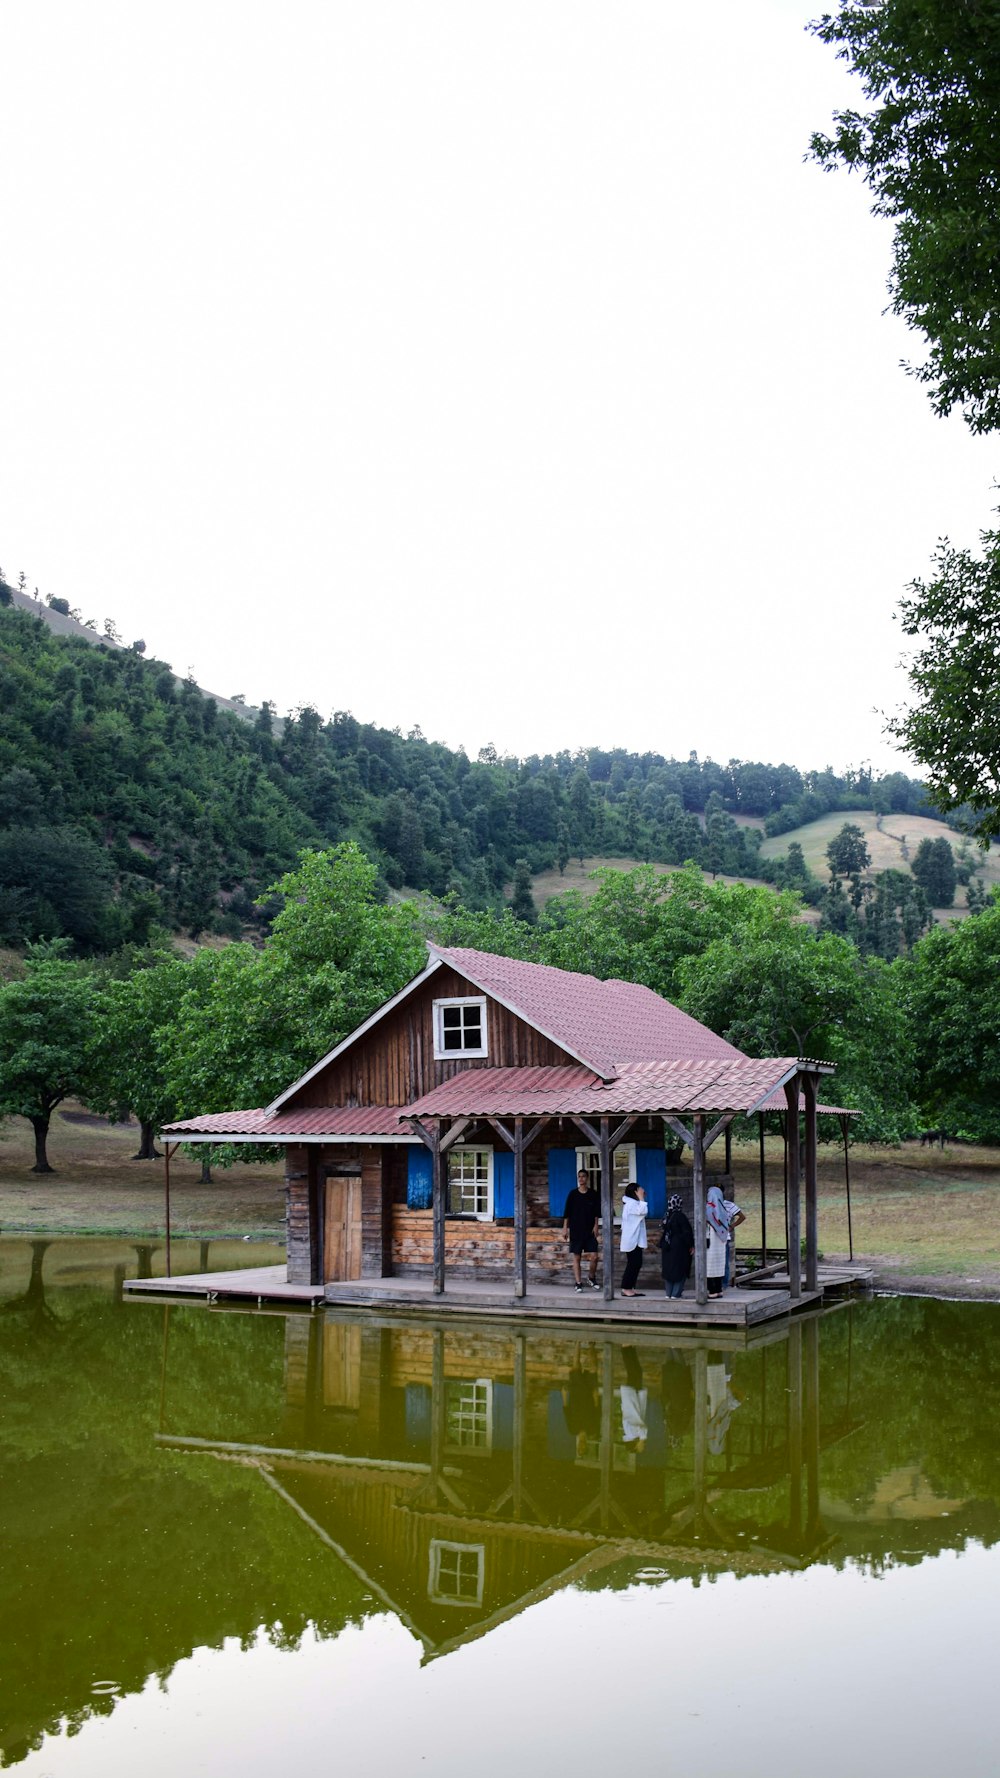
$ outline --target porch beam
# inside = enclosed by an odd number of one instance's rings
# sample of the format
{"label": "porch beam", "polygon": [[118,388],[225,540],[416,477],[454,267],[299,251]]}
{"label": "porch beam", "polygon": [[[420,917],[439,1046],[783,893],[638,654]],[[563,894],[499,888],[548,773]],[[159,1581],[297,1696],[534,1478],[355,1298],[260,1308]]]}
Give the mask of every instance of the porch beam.
{"label": "porch beam", "polygon": [[[726,1131],[728,1140],[729,1129],[736,1114],[729,1112],[720,1117],[703,1138],[703,1148],[706,1152],[722,1132]],[[728,1155],[727,1157],[727,1172],[728,1170]]]}
{"label": "porch beam", "polygon": [[673,1115],[662,1113],[664,1124],[672,1130],[681,1140],[684,1145],[694,1148],[694,1136],[691,1130]]}
{"label": "porch beam", "polygon": [[568,1114],[571,1120],[584,1135],[588,1145],[600,1149],[601,1137],[598,1129],[581,1116],[574,1114]]}
{"label": "porch beam", "polygon": [[470,1117],[463,1117],[456,1120],[451,1126],[448,1131],[440,1140],[440,1149],[443,1154],[460,1140],[474,1120]]}
{"label": "porch beam", "polygon": [[514,1133],[508,1130],[499,1118],[487,1116],[483,1120],[495,1133],[499,1135],[509,1149],[515,1150],[516,1140]]}
{"label": "porch beam", "polygon": [[696,1114],[693,1121],[692,1143],[693,1161],[692,1167],[695,1261],[695,1292],[697,1304],[704,1306],[708,1302],[706,1251],[706,1205],[704,1171],[703,1127],[704,1121],[702,1114]]}
{"label": "porch beam", "polygon": [[802,1283],[801,1274],[801,1238],[800,1143],[799,1104],[800,1082],[797,1075],[785,1085],[787,1146],[788,1240],[789,1283],[791,1299],[796,1302],[801,1298]]}
{"label": "porch beam", "polygon": [[639,1113],[627,1116],[612,1134],[610,1139],[612,1150],[622,1143],[639,1119]]}

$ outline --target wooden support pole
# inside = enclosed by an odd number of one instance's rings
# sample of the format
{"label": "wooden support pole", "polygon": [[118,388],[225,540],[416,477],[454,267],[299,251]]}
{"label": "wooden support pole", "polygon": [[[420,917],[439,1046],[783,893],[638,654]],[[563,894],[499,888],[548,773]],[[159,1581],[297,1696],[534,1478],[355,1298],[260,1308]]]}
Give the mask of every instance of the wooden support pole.
{"label": "wooden support pole", "polygon": [[783,1145],[783,1187],[784,1241],[786,1257],[789,1249],[788,1196],[788,1123],[787,1112],[781,1114],[781,1121]]}
{"label": "wooden support pole", "polygon": [[445,1287],[445,1222],[448,1162],[447,1153],[442,1151],[440,1141],[440,1122],[435,1122],[430,1143],[432,1157],[433,1251],[433,1294],[443,1294]]}
{"label": "wooden support pole", "polygon": [[761,1233],[762,1265],[767,1265],[767,1221],[765,1143],[765,1121],[763,1113],[758,1113],[759,1147],[760,1202],[761,1212]]}
{"label": "wooden support pole", "polygon": [[800,1081],[798,1074],[785,1087],[787,1107],[786,1115],[788,1264],[791,1298],[795,1301],[801,1298],[801,1221],[799,1099]]}
{"label": "wooden support pole", "polygon": [[523,1117],[515,1116],[515,1138],[513,1151],[514,1179],[514,1292],[516,1298],[523,1299],[527,1293],[527,1216]]}
{"label": "wooden support pole", "polygon": [[164,1185],[165,1207],[165,1263],[166,1275],[169,1279],[172,1275],[171,1222],[170,1177],[170,1163],[172,1155],[176,1151],[177,1144],[166,1141],[164,1145]]}
{"label": "wooden support pole", "polygon": [[817,1077],[811,1074],[803,1074],[802,1089],[805,1107],[805,1140],[804,1144],[805,1184],[806,1289],[811,1292],[818,1290],[818,1194],[817,1171]]}
{"label": "wooden support pole", "polygon": [[692,1168],[693,1190],[693,1219],[695,1254],[695,1297],[698,1305],[704,1305],[708,1302],[706,1251],[706,1198],[704,1176],[704,1149],[703,1145],[704,1119],[703,1114],[696,1114],[693,1120]]}
{"label": "wooden support pole", "polygon": [[725,1134],[725,1173],[731,1176],[732,1168],[732,1125],[730,1123],[726,1125]]}
{"label": "wooden support pole", "polygon": [[853,1240],[849,1151],[849,1121],[847,1117],[840,1118],[844,1149],[846,1200],[849,1244],[849,1260],[853,1262]]}
{"label": "wooden support pole", "polygon": [[613,1192],[612,1153],[609,1120],[606,1116],[601,1118],[599,1130],[600,1140],[599,1144],[601,1183],[601,1205],[603,1272],[603,1294],[606,1301],[613,1300],[615,1293],[614,1273],[615,1269],[613,1209]]}
{"label": "wooden support pole", "polygon": [[432,1485],[436,1485],[439,1481],[443,1460],[445,1417],[444,1335],[442,1328],[434,1329],[432,1340],[431,1430],[431,1444],[430,1461]]}

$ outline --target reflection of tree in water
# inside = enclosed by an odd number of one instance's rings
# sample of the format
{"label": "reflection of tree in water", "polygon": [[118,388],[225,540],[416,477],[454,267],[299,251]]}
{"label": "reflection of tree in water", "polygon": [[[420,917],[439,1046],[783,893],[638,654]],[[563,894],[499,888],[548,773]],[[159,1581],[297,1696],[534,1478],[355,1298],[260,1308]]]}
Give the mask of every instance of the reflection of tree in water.
{"label": "reflection of tree in water", "polygon": [[34,1332],[41,1334],[50,1333],[61,1325],[60,1318],[46,1301],[43,1271],[44,1257],[52,1243],[48,1240],[31,1241],[31,1262],[29,1280],[25,1290],[21,1296],[0,1304],[0,1316],[7,1317],[15,1315],[28,1317]]}

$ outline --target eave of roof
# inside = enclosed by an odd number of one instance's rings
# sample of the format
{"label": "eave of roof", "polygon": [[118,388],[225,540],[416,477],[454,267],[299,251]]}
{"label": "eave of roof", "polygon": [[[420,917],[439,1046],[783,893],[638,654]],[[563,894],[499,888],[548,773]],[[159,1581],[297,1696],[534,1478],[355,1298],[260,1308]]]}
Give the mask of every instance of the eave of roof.
{"label": "eave of roof", "polygon": [[187,1142],[247,1143],[290,1142],[363,1142],[370,1139],[382,1142],[406,1142],[415,1140],[400,1127],[400,1107],[305,1107],[299,1110],[272,1116],[267,1108],[206,1115],[164,1126],[159,1134],[164,1138]]}

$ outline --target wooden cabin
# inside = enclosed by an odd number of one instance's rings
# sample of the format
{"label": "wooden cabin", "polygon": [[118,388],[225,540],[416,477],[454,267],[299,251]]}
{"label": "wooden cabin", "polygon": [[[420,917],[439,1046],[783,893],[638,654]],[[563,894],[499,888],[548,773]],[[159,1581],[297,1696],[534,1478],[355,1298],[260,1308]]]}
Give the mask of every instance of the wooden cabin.
{"label": "wooden cabin", "polygon": [[[193,1118],[163,1130],[166,1141],[281,1144],[286,1156],[288,1282],[304,1284],[428,1276],[440,1295],[447,1279],[513,1280],[515,1297],[569,1272],[561,1228],[566,1200],[581,1167],[590,1173],[600,1194],[602,1251],[612,1254],[622,1192],[629,1180],[644,1186],[653,1220],[664,1214],[670,1155],[690,1149],[697,1301],[706,1301],[704,1238],[707,1150],[737,1116],[789,1108],[790,1178],[799,1179],[799,1112],[804,1116],[806,1288],[816,1288],[816,1082],[828,1065],[800,1058],[752,1059],[648,988],[470,950],[431,948],[427,968],[265,1108]],[[799,1192],[790,1192],[789,1249],[792,1297],[801,1294]],[[604,1267],[603,1294],[614,1295],[615,1268]]]}

